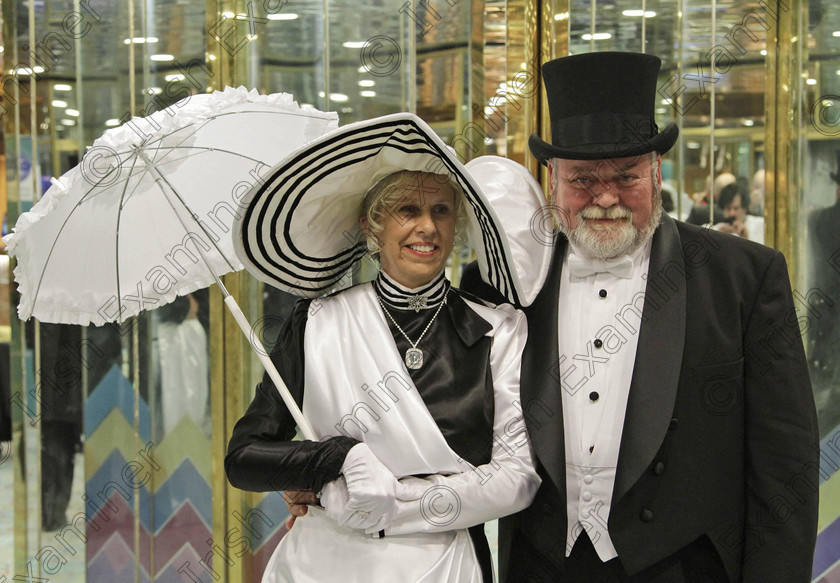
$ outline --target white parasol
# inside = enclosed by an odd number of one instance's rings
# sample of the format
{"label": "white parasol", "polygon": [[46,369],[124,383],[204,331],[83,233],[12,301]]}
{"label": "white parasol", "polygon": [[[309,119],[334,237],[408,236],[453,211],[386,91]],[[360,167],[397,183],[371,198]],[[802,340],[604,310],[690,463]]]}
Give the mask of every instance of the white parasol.
{"label": "white parasol", "polygon": [[22,320],[34,317],[41,321],[84,325],[120,322],[145,310],[157,308],[193,291],[217,283],[234,318],[247,335],[306,438],[315,437],[239,307],[221,283],[220,276],[243,268],[232,247],[231,225],[241,212],[240,200],[280,160],[295,149],[337,127],[337,115],[298,105],[289,94],[261,95],[254,90],[227,87],[224,91],[190,96],[147,117],[133,118],[119,127],[107,131],[90,146],[81,163],[57,179],[32,210],[20,216],[13,233],[4,238],[9,254],[19,258],[14,273],[22,297],[17,312]]}

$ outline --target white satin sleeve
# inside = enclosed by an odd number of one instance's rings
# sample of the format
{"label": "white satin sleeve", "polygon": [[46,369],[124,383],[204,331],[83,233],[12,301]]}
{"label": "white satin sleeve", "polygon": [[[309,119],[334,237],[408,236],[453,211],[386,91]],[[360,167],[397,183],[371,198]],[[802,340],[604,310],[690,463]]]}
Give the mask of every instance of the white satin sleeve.
{"label": "white satin sleeve", "polygon": [[397,488],[396,514],[385,535],[400,535],[424,532],[436,532],[466,528],[514,513],[529,506],[541,482],[535,470],[532,448],[525,428],[519,394],[522,352],[527,338],[527,326],[524,314],[506,304],[494,309],[505,315],[491,333],[493,337],[490,359],[495,401],[492,454],[490,463],[474,467],[463,461],[466,471],[450,475],[435,474],[424,478],[409,477],[399,480]]}

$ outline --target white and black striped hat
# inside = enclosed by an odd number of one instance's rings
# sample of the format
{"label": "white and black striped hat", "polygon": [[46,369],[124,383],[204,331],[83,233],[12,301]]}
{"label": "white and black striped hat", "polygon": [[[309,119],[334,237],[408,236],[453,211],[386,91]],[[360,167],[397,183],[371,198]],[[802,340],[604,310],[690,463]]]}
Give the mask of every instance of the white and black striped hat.
{"label": "white and black striped hat", "polygon": [[[422,171],[449,175],[464,191],[470,223],[470,234],[484,279],[513,302],[527,305],[529,298],[524,297],[509,243],[495,211],[477,183],[457,157],[425,122],[413,114],[401,113],[346,125],[301,147],[272,169],[261,184],[254,187],[242,200],[243,213],[233,226],[236,252],[249,271],[259,279],[283,290],[304,297],[316,297],[327,292],[365,252],[365,241],[359,225],[364,196],[370,188],[387,175],[400,170]],[[538,290],[524,295],[534,296]]]}

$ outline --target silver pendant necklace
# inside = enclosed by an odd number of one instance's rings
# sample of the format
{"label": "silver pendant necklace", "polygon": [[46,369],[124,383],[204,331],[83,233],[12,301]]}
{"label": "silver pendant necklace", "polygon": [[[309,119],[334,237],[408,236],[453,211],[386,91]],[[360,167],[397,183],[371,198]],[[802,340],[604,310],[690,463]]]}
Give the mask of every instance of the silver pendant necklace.
{"label": "silver pendant necklace", "polygon": [[443,305],[445,304],[449,289],[447,289],[441,302],[432,318],[416,341],[414,343],[402,329],[390,313],[378,295],[375,294],[378,301],[384,312],[402,335],[404,336],[411,346],[406,352],[404,356],[404,361],[407,368],[414,370],[420,369],[423,365],[424,357],[422,350],[418,349],[417,346],[437,317]]}

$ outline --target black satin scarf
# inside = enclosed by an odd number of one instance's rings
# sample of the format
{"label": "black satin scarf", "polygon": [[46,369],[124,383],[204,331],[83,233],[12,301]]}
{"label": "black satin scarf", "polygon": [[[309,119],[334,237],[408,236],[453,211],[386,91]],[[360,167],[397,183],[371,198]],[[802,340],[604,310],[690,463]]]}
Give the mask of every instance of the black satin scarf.
{"label": "black satin scarf", "polygon": [[[484,335],[493,327],[468,307],[456,290],[451,290],[440,313],[417,347],[423,351],[424,361],[422,368],[408,371],[423,400],[450,447],[462,458],[475,466],[487,463],[491,460],[494,410],[493,383],[489,362],[492,339]],[[419,313],[391,310],[391,315],[414,342],[435,314],[433,310],[424,310]],[[401,356],[412,346],[389,320],[388,325]]]}

